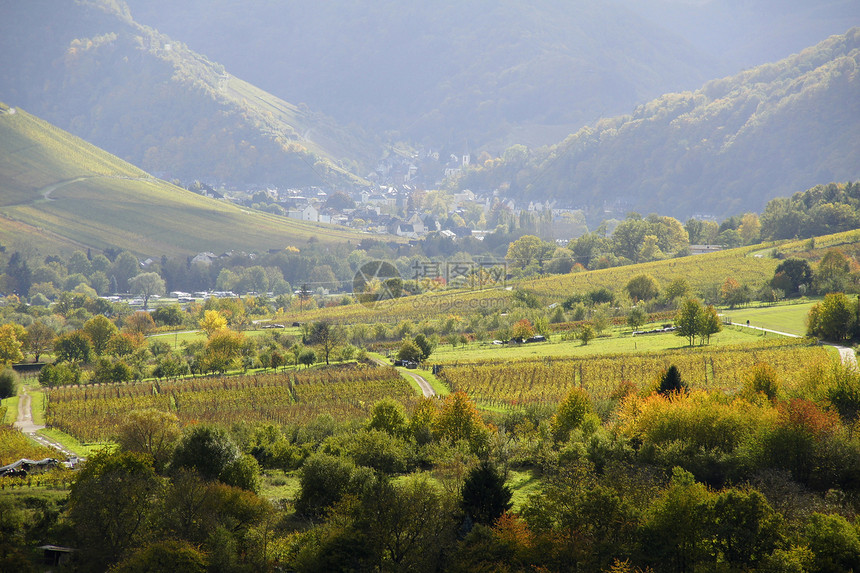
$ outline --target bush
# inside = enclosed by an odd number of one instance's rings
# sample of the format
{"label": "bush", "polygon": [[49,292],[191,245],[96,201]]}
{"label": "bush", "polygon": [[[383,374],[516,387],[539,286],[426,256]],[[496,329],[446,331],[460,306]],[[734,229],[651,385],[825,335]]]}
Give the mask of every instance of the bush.
{"label": "bush", "polygon": [[4,369],[0,374],[0,399],[8,398],[16,395],[17,393],[18,375],[13,369]]}

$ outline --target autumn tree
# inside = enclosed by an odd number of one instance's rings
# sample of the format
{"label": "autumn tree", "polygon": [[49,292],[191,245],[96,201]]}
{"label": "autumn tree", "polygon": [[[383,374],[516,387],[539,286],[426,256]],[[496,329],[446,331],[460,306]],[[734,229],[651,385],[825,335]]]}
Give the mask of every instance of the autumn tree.
{"label": "autumn tree", "polygon": [[205,310],[203,318],[199,321],[200,328],[206,333],[207,337],[211,337],[216,332],[227,327],[227,319],[219,312],[215,310]]}
{"label": "autumn tree", "polygon": [[178,418],[172,412],[165,412],[152,408],[133,410],[126,415],[118,430],[117,441],[124,450],[146,454],[152,458],[156,471],[163,471],[170,459],[174,446],[181,434]]}
{"label": "autumn tree", "polygon": [[102,315],[97,315],[86,322],[83,327],[83,331],[88,335],[92,343],[93,350],[97,356],[102,356],[107,350],[110,340],[119,330],[115,324],[109,319]]}
{"label": "autumn tree", "polygon": [[591,399],[587,392],[580,388],[574,388],[559,405],[558,409],[550,422],[550,430],[556,442],[564,442],[569,438],[570,432],[579,427],[583,422],[588,414],[593,411]]}
{"label": "autumn tree", "polygon": [[454,442],[461,440],[468,442],[473,452],[483,451],[487,447],[489,436],[488,431],[474,403],[465,393],[459,391],[448,395],[445,399],[441,408],[433,421],[434,432],[439,438],[448,439]]}
{"label": "autumn tree", "polygon": [[810,336],[814,336],[828,340],[838,342],[850,337],[856,325],[857,307],[860,303],[850,301],[844,293],[831,293],[826,295],[823,301],[815,305],[810,309],[807,319],[807,332]]}
{"label": "autumn tree", "polygon": [[534,328],[531,323],[527,318],[523,318],[514,324],[512,330],[512,339],[522,342],[523,341],[534,336]]}
{"label": "autumn tree", "polygon": [[0,369],[23,360],[23,354],[21,350],[23,346],[23,342],[19,338],[20,334],[13,324],[5,324],[0,327]]}
{"label": "autumn tree", "polygon": [[39,362],[40,357],[52,349],[54,340],[56,335],[53,329],[40,320],[36,320],[27,327],[27,335],[25,343],[25,347],[27,351],[34,355],[34,362]]}

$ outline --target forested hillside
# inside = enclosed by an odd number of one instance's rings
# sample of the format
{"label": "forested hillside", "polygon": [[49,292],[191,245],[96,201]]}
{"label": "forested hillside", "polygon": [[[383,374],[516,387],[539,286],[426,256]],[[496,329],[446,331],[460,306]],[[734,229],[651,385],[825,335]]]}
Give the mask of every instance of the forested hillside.
{"label": "forested hillside", "polygon": [[[183,43],[133,21],[123,3],[97,0],[90,2],[25,2],[9,7],[0,23],[0,50],[7,55],[0,70],[0,98],[10,105],[22,107],[144,169],[167,178],[301,186],[348,183],[357,179],[346,172],[366,173],[354,160],[365,161],[378,156],[373,145],[337,127],[332,121],[304,107],[296,107],[231,75],[224,67],[188,49]],[[341,163],[334,158],[354,158]]]}
{"label": "forested hillside", "polygon": [[521,146],[509,149],[502,158],[475,167],[458,185],[473,189],[507,188],[510,195],[527,199],[555,199],[564,204],[585,208],[600,217],[607,211],[623,214],[631,210],[667,214],[682,218],[697,215],[722,217],[750,210],[761,211],[767,200],[827,182],[856,179],[860,173],[860,143],[855,136],[860,126],[860,29],[856,28],[777,63],[762,65],[737,75],[709,82],[699,90],[665,95],[637,108],[632,114],[599,121],[578,131],[554,147],[535,151]]}
{"label": "forested hillside", "polygon": [[481,2],[355,2],[351,0],[312,3],[204,1],[175,2],[146,0],[128,2],[134,18],[180,39],[269,91],[289,101],[304,102],[346,124],[354,123],[378,131],[392,131],[399,137],[438,148],[450,146],[456,154],[492,143],[503,146],[511,141],[547,144],[602,116],[626,112],[636,104],[668,91],[694,88],[713,76],[714,64],[678,36],[614,3],[581,1]]}

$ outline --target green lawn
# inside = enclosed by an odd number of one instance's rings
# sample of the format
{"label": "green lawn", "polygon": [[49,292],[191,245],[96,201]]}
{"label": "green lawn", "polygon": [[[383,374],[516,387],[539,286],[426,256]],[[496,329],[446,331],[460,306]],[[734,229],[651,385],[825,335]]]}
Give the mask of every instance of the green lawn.
{"label": "green lawn", "polygon": [[801,302],[795,303],[742,308],[731,310],[723,310],[722,314],[736,323],[743,324],[748,320],[750,325],[803,336],[806,331],[806,318],[812,306],[820,301],[805,299]]}
{"label": "green lawn", "polygon": [[[430,358],[430,362],[446,363],[491,360],[505,361],[538,357],[586,356],[600,354],[651,352],[666,350],[674,350],[687,347],[687,340],[672,333],[648,335],[632,336],[629,329],[612,331],[610,336],[596,338],[584,346],[577,340],[562,341],[560,335],[552,335],[549,342],[517,345],[495,345],[487,343],[474,343],[464,347],[460,346],[453,348],[449,345],[437,347]],[[711,337],[710,346],[743,344],[774,335],[738,327],[729,327]]]}

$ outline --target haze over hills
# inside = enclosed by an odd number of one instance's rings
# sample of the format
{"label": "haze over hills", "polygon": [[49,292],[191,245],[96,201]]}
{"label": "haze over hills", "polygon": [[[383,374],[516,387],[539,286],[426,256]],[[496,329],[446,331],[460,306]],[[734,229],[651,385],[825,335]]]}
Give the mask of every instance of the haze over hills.
{"label": "haze over hills", "polygon": [[215,0],[127,0],[134,18],[182,40],[247,80],[291,102],[303,102],[346,125],[354,123],[370,129],[393,131],[405,139],[433,146],[458,145],[461,151],[500,153],[509,143],[552,144],[599,118],[622,114],[664,93],[698,88],[706,81],[782,58],[860,24],[860,4],[852,0],[614,0],[595,2],[589,0],[384,2],[327,1],[311,3]]}
{"label": "haze over hills", "polygon": [[0,50],[7,56],[0,70],[0,100],[25,109],[150,172],[168,178],[293,186],[349,184],[359,179],[348,173],[350,166],[377,158],[378,150],[357,131],[345,131],[320,114],[287,103],[229,74],[224,67],[188,49],[185,45],[131,19],[124,4],[108,0],[65,2],[38,0],[8,6],[0,23]]}
{"label": "haze over hills", "polygon": [[0,103],[0,245],[25,252],[69,253],[76,249],[125,249],[140,256],[191,255],[204,251],[223,252],[232,250],[257,252],[294,246],[303,247],[311,238],[324,245],[360,241],[366,235],[329,225],[319,225],[239,208],[232,204],[207,198],[157,179],[135,167],[19,109]]}
{"label": "haze over hills", "polygon": [[[839,0],[811,3],[799,0],[649,0],[501,2],[359,3],[337,0],[322,3],[132,0],[81,0],[60,3],[36,0],[10,6],[0,24],[0,48],[8,56],[0,70],[0,100],[23,108],[160,177],[228,184],[356,189],[394,144],[408,163],[418,148],[459,156],[471,154],[473,168],[455,186],[528,200],[554,198],[560,205],[586,208],[592,221],[633,209],[685,216],[696,214],[724,216],[762,207],[768,199],[828,182],[856,178],[859,153],[851,133],[857,129],[856,56],[851,38],[832,41],[775,64],[757,65],[860,23],[860,2]],[[430,187],[439,178],[418,180]]]}
{"label": "haze over hills", "polygon": [[860,27],[779,62],[760,66],[737,75],[709,82],[697,91],[667,94],[637,108],[632,114],[603,120],[581,130],[554,147],[533,152],[524,148],[468,173],[459,184],[474,189],[491,189],[504,184],[508,195],[529,200],[557,199],[563,205],[582,207],[594,217],[609,212],[623,216],[627,211],[654,212],[684,218],[694,215],[723,217],[748,211],[761,211],[769,199],[793,194],[823,182],[855,180],[860,176],[860,65]]}

